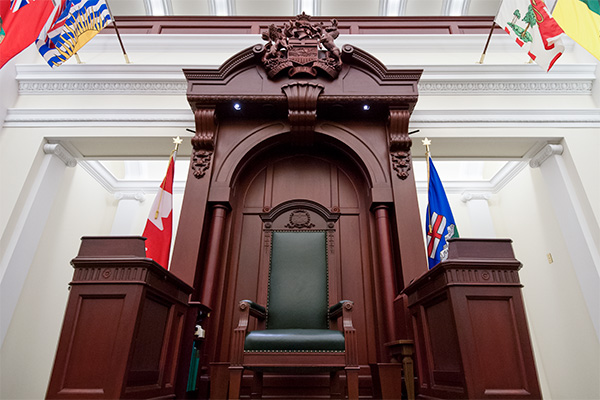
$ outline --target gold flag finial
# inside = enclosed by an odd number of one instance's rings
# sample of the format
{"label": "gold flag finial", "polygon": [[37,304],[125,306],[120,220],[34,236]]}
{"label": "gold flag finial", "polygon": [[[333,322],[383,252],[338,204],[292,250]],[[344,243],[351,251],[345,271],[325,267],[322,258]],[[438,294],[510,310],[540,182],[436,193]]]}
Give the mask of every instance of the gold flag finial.
{"label": "gold flag finial", "polygon": [[177,138],[173,138],[173,143],[175,144],[175,148],[174,151],[178,151],[179,144],[180,145],[183,141],[180,137],[180,136],[175,137]]}
{"label": "gold flag finial", "polygon": [[430,152],[431,139],[430,141],[427,137],[422,140],[422,144],[426,147],[426,154],[429,154]]}

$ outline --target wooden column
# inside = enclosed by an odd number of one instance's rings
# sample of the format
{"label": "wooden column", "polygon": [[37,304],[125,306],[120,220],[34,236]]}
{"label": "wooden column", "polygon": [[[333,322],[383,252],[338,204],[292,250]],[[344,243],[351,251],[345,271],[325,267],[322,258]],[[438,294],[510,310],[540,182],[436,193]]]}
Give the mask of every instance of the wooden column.
{"label": "wooden column", "polygon": [[522,264],[515,259],[510,239],[450,239],[449,244],[449,255],[447,260],[439,264],[406,288],[409,309],[412,316],[415,336],[419,385],[418,394],[437,398],[518,399],[539,399],[541,396],[522,297],[518,271]]}
{"label": "wooden column", "polygon": [[396,296],[396,280],[394,272],[392,244],[391,237],[391,230],[389,218],[389,208],[385,205],[379,205],[374,208],[378,238],[378,249],[381,269],[380,272],[381,286],[383,290],[383,309],[385,321],[385,342],[389,342],[397,339],[395,331],[394,300]]}
{"label": "wooden column", "polygon": [[200,293],[201,303],[209,307],[210,309],[214,309],[214,291],[219,286],[218,281],[218,267],[220,263],[221,245],[228,207],[221,204],[217,204],[212,207],[213,210],[208,240],[207,253],[205,268],[204,278],[202,282],[202,288]]}

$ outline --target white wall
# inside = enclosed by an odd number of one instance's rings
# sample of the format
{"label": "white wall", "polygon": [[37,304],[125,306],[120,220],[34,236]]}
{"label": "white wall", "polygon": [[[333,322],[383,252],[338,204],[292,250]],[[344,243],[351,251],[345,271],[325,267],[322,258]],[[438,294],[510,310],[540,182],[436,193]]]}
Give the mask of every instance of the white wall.
{"label": "white wall", "polygon": [[106,235],[110,230],[114,214],[114,206],[108,193],[91,177],[79,167],[67,169],[38,247],[33,261],[5,340],[0,351],[0,399],[39,399],[44,398],[60,332],[68,294],[68,286],[74,271],[68,262],[77,255],[81,236],[90,235]]}
{"label": "white wall", "polygon": [[[530,326],[537,364],[544,397],[554,399],[600,399],[598,380],[600,373],[600,353],[599,344],[568,253],[563,236],[556,220],[540,170],[527,167],[497,195],[497,201],[491,209],[499,236],[512,238],[516,257],[524,264],[519,275],[524,286],[523,294]],[[552,255],[553,262],[549,264],[547,253]]]}

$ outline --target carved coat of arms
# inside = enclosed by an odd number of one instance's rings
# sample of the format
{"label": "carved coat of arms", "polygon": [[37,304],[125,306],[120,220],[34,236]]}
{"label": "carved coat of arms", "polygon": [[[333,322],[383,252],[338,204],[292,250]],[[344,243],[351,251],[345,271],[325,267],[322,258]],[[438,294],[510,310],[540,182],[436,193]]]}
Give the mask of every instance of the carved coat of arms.
{"label": "carved coat of arms", "polygon": [[321,22],[317,23],[310,22],[310,15],[303,13],[293,21],[291,20],[282,26],[270,25],[268,31],[262,33],[262,38],[268,41],[263,50],[262,61],[269,77],[273,78],[284,70],[291,77],[298,75],[309,75],[315,77],[320,69],[333,80],[337,77],[342,66],[340,49],[335,45],[334,41],[339,35],[337,27],[337,20],[333,19],[328,27]]}

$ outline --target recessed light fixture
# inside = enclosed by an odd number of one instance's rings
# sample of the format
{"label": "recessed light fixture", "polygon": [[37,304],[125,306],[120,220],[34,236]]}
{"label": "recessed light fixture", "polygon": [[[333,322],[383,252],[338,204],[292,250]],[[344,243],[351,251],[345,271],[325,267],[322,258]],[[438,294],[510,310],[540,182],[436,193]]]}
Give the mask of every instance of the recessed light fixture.
{"label": "recessed light fixture", "polygon": [[233,107],[236,111],[240,111],[242,108],[240,103],[234,103]]}
{"label": "recessed light fixture", "polygon": [[364,105],[363,106],[363,110],[366,111],[370,110],[370,105],[366,104]]}

